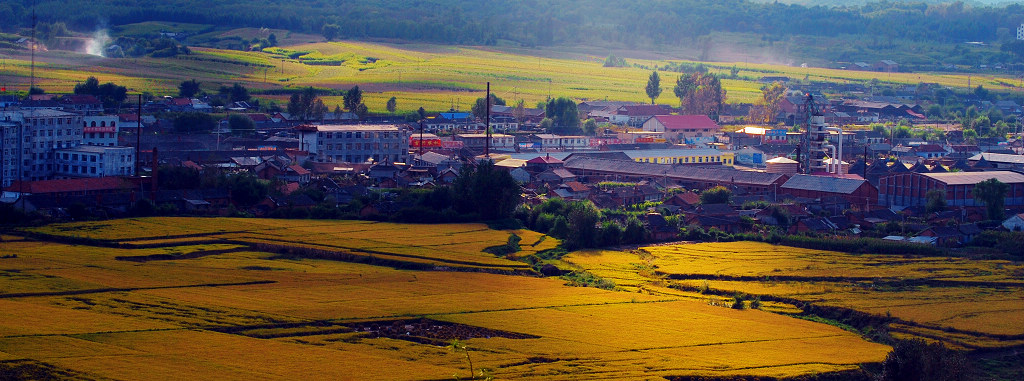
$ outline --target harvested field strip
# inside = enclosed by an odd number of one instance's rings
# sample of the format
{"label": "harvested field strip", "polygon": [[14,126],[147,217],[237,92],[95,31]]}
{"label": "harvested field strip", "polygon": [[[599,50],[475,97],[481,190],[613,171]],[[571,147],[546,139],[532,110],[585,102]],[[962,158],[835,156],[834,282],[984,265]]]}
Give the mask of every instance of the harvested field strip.
{"label": "harvested field strip", "polygon": [[205,287],[215,287],[238,286],[267,284],[276,283],[276,281],[270,280],[265,280],[261,281],[257,281],[230,283],[217,283],[171,286],[142,287],[128,288],[108,288],[81,290],[74,290],[54,292],[9,293],[7,294],[0,294],[0,299],[14,298],[35,297],[64,296],[101,293],[118,292],[125,292],[145,290],[170,289]]}
{"label": "harvested field strip", "polygon": [[[481,262],[432,257],[421,255],[404,254],[361,248],[348,247],[336,245],[314,244],[309,244],[279,240],[253,238],[248,240],[254,243],[256,249],[260,251],[281,252],[296,251],[300,254],[313,255],[317,258],[332,259],[328,257],[335,256],[342,258],[346,256],[363,257],[371,259],[392,260],[399,262],[406,262],[416,265],[446,265],[515,270],[529,269],[528,265],[518,262],[493,257],[493,261]],[[294,250],[301,248],[310,249],[306,250]],[[340,249],[345,251],[336,251],[331,249]],[[481,255],[481,259],[487,259]]]}
{"label": "harvested field strip", "polygon": [[136,262],[143,262],[163,260],[171,260],[192,259],[206,256],[240,252],[249,251],[249,247],[239,247],[234,248],[215,250],[196,251],[192,252],[175,255],[176,254],[156,254],[137,256],[118,256],[114,259],[125,261]]}
{"label": "harvested field strip", "polygon": [[673,280],[716,280],[723,281],[756,282],[774,281],[783,282],[806,282],[863,283],[871,284],[878,286],[915,287],[919,286],[942,287],[1013,287],[1020,286],[1019,282],[991,281],[964,281],[947,279],[895,278],[876,277],[812,276],[787,276],[783,275],[765,276],[737,276],[714,274],[681,274],[656,271],[656,275]]}

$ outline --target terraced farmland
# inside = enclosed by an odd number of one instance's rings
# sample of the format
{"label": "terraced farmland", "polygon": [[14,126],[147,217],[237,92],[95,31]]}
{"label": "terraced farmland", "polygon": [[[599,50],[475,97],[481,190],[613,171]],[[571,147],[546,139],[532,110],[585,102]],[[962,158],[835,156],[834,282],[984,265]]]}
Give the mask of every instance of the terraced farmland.
{"label": "terraced farmland", "polygon": [[853,311],[868,315],[850,320],[882,320],[895,337],[938,340],[956,348],[989,350],[1024,345],[1024,265],[1003,261],[985,261],[960,258],[851,254],[804,249],[751,242],[736,242],[644,247],[634,252],[604,252],[574,253],[565,259],[598,276],[609,278],[626,287],[655,294],[680,295],[720,302],[721,296],[740,292],[827,314],[843,314],[836,311]]}
{"label": "terraced farmland", "polygon": [[[500,379],[657,379],[674,376],[753,376],[782,377],[859,369],[859,364],[882,361],[889,348],[835,327],[756,310],[733,310],[681,297],[564,286],[565,280],[524,275],[528,271],[508,271],[516,262],[482,252],[483,248],[505,244],[510,233],[520,234],[521,256],[558,244],[556,240],[531,232],[494,231],[482,225],[403,225],[347,221],[310,221],[235,219],[148,218],[45,226],[2,237],[0,252],[17,256],[0,260],[0,306],[6,318],[0,321],[0,370],[29,369],[66,378],[152,379],[157,378],[225,379],[334,379],[433,380],[469,377],[464,355],[450,352],[445,344],[452,339],[462,340],[470,350],[475,368]],[[357,253],[329,260],[309,257],[309,247],[319,253],[347,251]],[[359,256],[372,251],[374,256],[392,255],[396,260],[373,262]],[[271,240],[277,253],[257,249]],[[430,258],[431,267],[421,267],[414,258]],[[386,267],[351,261],[390,264]]]}

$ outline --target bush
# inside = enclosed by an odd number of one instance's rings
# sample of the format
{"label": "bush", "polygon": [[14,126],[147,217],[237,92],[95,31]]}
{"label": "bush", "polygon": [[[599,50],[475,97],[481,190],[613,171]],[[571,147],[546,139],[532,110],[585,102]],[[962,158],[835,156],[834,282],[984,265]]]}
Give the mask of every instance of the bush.
{"label": "bush", "polygon": [[914,381],[918,380],[943,381],[955,381],[971,379],[966,357],[962,353],[945,348],[942,344],[934,343],[930,344],[920,339],[899,342],[887,356],[883,364],[881,380],[886,381]]}

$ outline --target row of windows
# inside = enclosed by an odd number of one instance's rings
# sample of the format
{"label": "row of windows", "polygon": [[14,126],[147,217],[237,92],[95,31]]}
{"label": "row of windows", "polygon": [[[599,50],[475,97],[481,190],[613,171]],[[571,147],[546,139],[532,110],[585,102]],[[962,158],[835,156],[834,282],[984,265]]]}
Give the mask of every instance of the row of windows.
{"label": "row of windows", "polygon": [[33,126],[37,126],[41,124],[48,125],[53,125],[55,124],[60,125],[64,124],[71,125],[73,120],[70,118],[55,118],[57,119],[51,118],[43,119],[39,118],[35,118],[31,120]]}
{"label": "row of windows", "polygon": [[382,160],[386,160],[390,162],[399,162],[399,155],[386,155],[375,154],[371,155],[343,155],[327,156],[331,161],[338,162],[361,163],[369,161],[371,159],[375,162],[381,162]]}
{"label": "row of windows", "polygon": [[322,132],[318,132],[318,137],[330,139],[333,138],[342,138],[344,133],[344,138],[349,139],[354,138],[358,139],[367,138],[379,139],[386,138],[398,138],[399,134],[396,130],[391,132]]}
{"label": "row of windows", "polygon": [[[54,136],[54,131],[56,131],[56,136],[60,136],[64,135],[65,131],[68,136],[72,136],[72,129],[68,128],[68,129],[43,130],[33,130],[31,137],[50,137]],[[81,131],[77,129],[74,131],[76,135],[81,133]]]}
{"label": "row of windows", "polygon": [[116,133],[89,133],[88,136],[89,139],[96,139],[98,134],[98,138],[102,139],[107,138],[115,138]]}
{"label": "row of windows", "polygon": [[651,163],[671,164],[690,163],[717,163],[732,164],[732,158],[725,158],[718,156],[712,156],[710,157],[697,157],[693,158],[689,157],[678,158],[680,157],[662,158],[641,158],[637,160],[638,162]]}
{"label": "row of windows", "polygon": [[[365,145],[361,143],[347,143],[343,145],[339,143],[335,146],[334,144],[326,144],[326,150],[334,150],[335,147],[339,150],[343,149],[348,150],[357,150],[368,149],[379,150],[381,149],[388,150],[392,148],[392,146],[390,143],[365,143]],[[399,144],[395,143],[393,146],[396,149],[400,148]]]}
{"label": "row of windows", "polygon": [[[100,121],[99,125],[97,126],[97,125],[96,121],[86,122],[83,121],[83,127],[103,127],[107,127],[107,125],[106,121]],[[109,124],[110,127],[116,127],[115,122],[112,120]]]}

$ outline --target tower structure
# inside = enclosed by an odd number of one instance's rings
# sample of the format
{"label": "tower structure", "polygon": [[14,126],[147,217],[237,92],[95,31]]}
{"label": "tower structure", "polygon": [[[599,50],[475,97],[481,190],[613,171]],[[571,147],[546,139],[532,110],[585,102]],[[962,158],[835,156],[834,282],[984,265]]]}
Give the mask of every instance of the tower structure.
{"label": "tower structure", "polygon": [[817,172],[826,171],[826,166],[824,161],[827,133],[826,126],[823,115],[814,102],[813,95],[807,93],[805,100],[805,119],[804,156],[803,170],[806,174]]}

